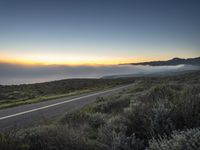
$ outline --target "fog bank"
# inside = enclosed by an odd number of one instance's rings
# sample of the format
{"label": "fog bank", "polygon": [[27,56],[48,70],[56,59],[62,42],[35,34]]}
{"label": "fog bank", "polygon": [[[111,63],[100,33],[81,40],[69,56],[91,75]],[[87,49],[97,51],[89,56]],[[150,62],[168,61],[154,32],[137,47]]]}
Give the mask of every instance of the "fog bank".
{"label": "fog bank", "polygon": [[12,64],[0,64],[0,84],[6,85],[17,84],[31,83],[44,82],[48,81],[64,79],[73,78],[99,78],[103,76],[119,75],[130,74],[146,74],[157,73],[165,71],[176,71],[195,70],[199,70],[200,68],[197,66],[182,65],[174,66],[141,66],[123,65],[101,66],[63,66],[57,65],[41,66],[43,65],[33,66],[18,65]]}

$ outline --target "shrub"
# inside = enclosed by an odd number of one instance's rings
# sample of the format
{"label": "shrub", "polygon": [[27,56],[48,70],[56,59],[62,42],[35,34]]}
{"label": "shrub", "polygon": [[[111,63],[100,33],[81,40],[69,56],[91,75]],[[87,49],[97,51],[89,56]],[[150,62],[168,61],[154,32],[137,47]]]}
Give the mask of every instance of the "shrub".
{"label": "shrub", "polygon": [[83,125],[83,124],[87,124],[91,126],[93,128],[97,128],[104,124],[105,123],[106,115],[107,114],[99,113],[88,113],[84,111],[74,111],[76,112],[72,112],[67,114],[62,118],[61,118],[60,122],[63,124],[66,124],[70,126],[71,127],[79,127]]}
{"label": "shrub", "polygon": [[95,112],[108,113],[118,113],[123,111],[123,108],[128,107],[130,103],[130,97],[125,95],[126,96],[121,96],[117,95],[113,97],[103,98],[98,98],[97,102],[94,104],[86,108],[85,109],[86,112],[95,113]]}
{"label": "shrub", "polygon": [[133,133],[132,135],[128,137],[123,133],[117,133],[119,134],[115,134],[113,137],[113,140],[111,145],[111,149],[116,150],[141,150],[145,148],[145,146],[142,140],[138,138],[136,138],[136,137]]}
{"label": "shrub", "polygon": [[99,140],[98,138],[99,143],[99,147],[101,147],[101,149],[114,150],[129,150],[134,149],[139,150],[143,148],[144,148],[143,141],[138,138],[133,134],[129,135],[131,136],[126,135],[126,125],[128,120],[125,117],[121,116],[115,116],[111,118],[110,118],[106,124],[101,128],[99,130]]}
{"label": "shrub", "polygon": [[171,85],[159,85],[155,86],[152,88],[150,90],[147,94],[146,96],[150,102],[152,101],[154,102],[162,100],[166,100],[170,101],[178,97],[178,95],[177,91],[173,90],[170,86]]}
{"label": "shrub", "polygon": [[135,133],[137,136],[148,139],[152,136],[156,137],[157,136],[167,134],[165,135],[170,135],[173,130],[184,129],[189,128],[200,127],[200,99],[198,94],[199,90],[196,86],[192,87],[186,87],[183,92],[177,92],[170,89],[170,86],[166,85],[161,88],[161,86],[152,89],[145,95],[141,96],[137,99],[133,99],[130,106],[131,108],[127,115],[130,121],[130,125],[128,127],[129,133]]}
{"label": "shrub", "polygon": [[192,128],[200,126],[200,99],[199,95],[200,91],[200,87],[192,86],[194,87],[189,87],[183,91],[183,92],[179,97],[179,98],[175,100],[174,109],[174,118],[173,118],[176,122],[176,128],[179,129],[183,129],[187,127],[188,128]]}
{"label": "shrub", "polygon": [[151,132],[152,136],[157,137],[157,136],[167,134],[165,135],[170,135],[171,133],[175,128],[174,121],[171,119],[173,119],[172,114],[173,116],[173,105],[168,102],[169,103],[162,102],[158,102],[153,106],[152,111],[152,116],[150,116],[152,121],[151,122]]}
{"label": "shrub", "polygon": [[115,116],[114,116],[110,118],[107,122],[105,126],[111,131],[113,131],[117,133],[120,132],[125,132],[126,130],[126,129],[128,122],[127,118],[123,116],[119,115]]}
{"label": "shrub", "polygon": [[192,129],[184,131],[174,131],[172,135],[169,137],[164,137],[156,140],[156,139],[151,140],[149,146],[148,150],[199,150],[200,146],[200,129],[198,128],[194,129]]}
{"label": "shrub", "polygon": [[67,124],[72,127],[78,127],[85,123],[87,123],[89,119],[89,115],[85,112],[80,110],[72,112],[66,114],[65,116],[61,118],[60,122],[63,124]]}
{"label": "shrub", "polygon": [[114,132],[112,136],[112,140],[109,146],[107,146],[108,150],[134,150],[132,149],[137,150],[141,150],[145,148],[145,147],[142,140],[138,139],[134,134],[130,136],[126,136],[124,133],[120,132],[121,133],[116,133]]}
{"label": "shrub", "polygon": [[147,139],[149,135],[151,130],[151,126],[152,116],[151,108],[146,105],[142,103],[138,103],[137,105],[132,106],[130,110],[126,112],[126,116],[129,121],[128,122],[127,128],[127,132],[129,135],[133,133],[135,133],[136,136],[142,139]]}
{"label": "shrub", "polygon": [[110,144],[113,140],[113,136],[116,132],[116,134],[121,132],[125,133],[126,131],[126,120],[127,122],[126,118],[125,118],[121,116],[115,116],[111,118],[106,122],[106,124],[100,128],[98,133],[99,133],[98,137],[100,138],[98,140],[105,145],[110,145]]}
{"label": "shrub", "polygon": [[16,147],[14,146],[15,144],[13,143],[14,141],[11,142],[11,139],[7,136],[4,134],[0,133],[0,148],[3,150],[9,149],[13,149]]}
{"label": "shrub", "polygon": [[0,133],[0,149],[3,150],[28,150],[29,148],[29,146],[28,145],[23,143],[19,138],[16,131],[15,130],[8,132],[4,133]]}
{"label": "shrub", "polygon": [[106,115],[101,113],[95,113],[93,114],[89,114],[89,121],[88,119],[89,125],[93,128],[98,128],[103,125],[105,124]]}
{"label": "shrub", "polygon": [[69,129],[68,127],[64,126],[55,126],[51,125],[53,126],[44,126],[33,128],[23,131],[20,135],[20,141],[23,141],[23,144],[28,146],[30,150],[40,150],[38,149],[47,150],[63,150],[61,149],[70,150],[86,150],[93,149],[93,147],[87,139],[87,135],[85,134],[84,130],[79,128],[77,131],[77,129],[75,130],[71,128]]}

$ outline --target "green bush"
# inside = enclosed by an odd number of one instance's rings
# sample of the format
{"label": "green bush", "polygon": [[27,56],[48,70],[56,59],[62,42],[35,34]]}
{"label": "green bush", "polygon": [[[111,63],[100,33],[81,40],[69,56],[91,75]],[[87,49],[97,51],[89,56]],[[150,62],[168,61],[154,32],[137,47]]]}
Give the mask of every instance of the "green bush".
{"label": "green bush", "polygon": [[165,137],[158,139],[154,139],[150,141],[149,148],[147,149],[152,150],[199,150],[200,146],[200,129],[198,128],[194,129],[189,129],[185,131],[174,131],[173,134],[169,137]]}
{"label": "green bush", "polygon": [[104,124],[106,119],[106,114],[100,113],[89,113],[85,111],[76,111],[74,112],[73,112],[66,114],[63,118],[62,117],[60,121],[62,124],[66,124],[71,127],[79,127],[83,125],[83,124],[87,124],[93,128],[97,128]]}
{"label": "green bush", "polygon": [[134,149],[139,150],[144,148],[143,141],[138,138],[133,134],[129,135],[131,136],[126,135],[127,127],[126,129],[127,121],[128,121],[125,117],[121,116],[115,116],[111,118],[107,121],[107,122],[103,127],[99,129],[99,138],[98,140],[99,146],[101,149],[112,150],[130,150]]}
{"label": "green bush", "polygon": [[100,128],[98,132],[99,134],[98,136],[100,143],[103,143],[103,145],[108,145],[106,146],[110,147],[110,145],[113,140],[113,135],[119,133],[123,132],[123,134],[126,130],[126,118],[125,118],[121,116],[117,116],[110,118],[106,123],[106,124]]}
{"label": "green bush", "polygon": [[77,130],[70,128],[70,129],[66,126],[56,126],[53,125],[49,126],[42,126],[34,128],[29,129],[24,131],[18,136],[21,140],[20,141],[22,142],[23,146],[26,145],[31,150],[40,150],[38,149],[45,150],[64,150],[62,149],[69,150],[89,150],[94,148],[92,144],[87,140],[87,136],[83,128],[75,129]]}
{"label": "green bush", "polygon": [[178,95],[177,91],[173,90],[170,86],[172,85],[159,85],[152,87],[149,91],[146,96],[147,99],[148,97],[148,101],[153,103],[158,101],[162,101],[165,100],[170,101],[178,97]]}
{"label": "green bush", "polygon": [[122,133],[117,133],[119,134],[115,134],[113,137],[112,146],[111,144],[111,149],[116,150],[141,150],[145,148],[145,146],[142,140],[137,138],[136,137],[133,133],[131,136],[126,136],[126,135]]}
{"label": "green bush", "polygon": [[127,117],[129,118],[128,133],[134,133],[138,136],[144,139],[148,139],[152,137],[156,137],[162,135],[170,135],[173,130],[184,129],[189,128],[200,127],[200,107],[199,88],[195,87],[186,87],[183,91],[179,92],[173,91],[170,86],[160,86],[152,89],[145,95],[141,96],[137,99],[133,99],[130,106],[131,108],[127,113]]}
{"label": "green bush", "polygon": [[179,97],[179,98],[175,100],[174,109],[174,118],[173,118],[176,122],[176,128],[178,129],[191,128],[199,127],[200,125],[200,97],[199,95],[200,91],[200,87],[196,86],[191,86],[187,88],[186,88]]}
{"label": "green bush", "polygon": [[142,139],[144,139],[146,140],[150,134],[152,129],[151,130],[152,115],[151,108],[146,105],[143,104],[143,103],[139,103],[133,107],[128,111],[126,112],[126,116],[129,121],[128,122],[127,129],[127,133],[131,134],[134,133],[135,133],[136,136]]}
{"label": "green bush", "polygon": [[129,106],[130,102],[130,97],[125,95],[126,96],[122,96],[116,95],[116,96],[104,98],[99,98],[98,97],[97,102],[90,106],[86,108],[85,109],[86,112],[93,113],[97,112],[106,113],[116,113],[123,112],[123,110],[124,108]]}
{"label": "green bush", "polygon": [[64,124],[68,124],[70,126],[74,127],[78,127],[85,123],[87,123],[89,119],[89,114],[83,111],[79,110],[77,111],[71,112],[66,114],[65,116],[61,118],[60,123]]}
{"label": "green bush", "polygon": [[1,150],[15,149],[15,145],[14,141],[11,141],[10,137],[9,137],[4,134],[1,134],[0,132],[0,146]]}
{"label": "green bush", "polygon": [[152,136],[156,137],[157,136],[167,134],[165,135],[170,135],[171,133],[175,128],[173,117],[173,107],[171,103],[171,105],[167,103],[168,104],[166,104],[162,102],[158,102],[153,106],[152,110],[152,114],[151,119],[152,119],[151,126]]}
{"label": "green bush", "polygon": [[101,113],[96,113],[92,114],[89,114],[89,118],[88,122],[91,127],[94,128],[98,128],[103,125],[105,124],[106,119],[106,115]]}
{"label": "green bush", "polygon": [[0,149],[3,150],[29,150],[29,145],[23,143],[23,142],[20,138],[19,140],[19,136],[18,136],[16,131],[13,131],[5,133],[0,133]]}

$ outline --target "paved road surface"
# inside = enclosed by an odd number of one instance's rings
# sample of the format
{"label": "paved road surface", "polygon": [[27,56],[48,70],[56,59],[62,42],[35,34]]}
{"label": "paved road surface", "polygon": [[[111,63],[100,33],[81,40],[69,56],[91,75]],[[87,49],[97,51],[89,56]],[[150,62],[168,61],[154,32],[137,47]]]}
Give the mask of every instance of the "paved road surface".
{"label": "paved road surface", "polygon": [[77,96],[56,99],[33,104],[31,104],[5,109],[0,110],[0,131],[4,131],[9,130],[13,128],[19,128],[34,124],[38,122],[38,120],[46,120],[61,116],[67,112],[74,111],[72,110],[79,109],[85,105],[90,103],[95,102],[95,101],[97,97],[106,96],[112,95],[119,92],[123,89],[127,88],[133,85],[134,84],[130,84],[130,85],[123,86],[104,91],[97,92],[88,94],[84,94]]}

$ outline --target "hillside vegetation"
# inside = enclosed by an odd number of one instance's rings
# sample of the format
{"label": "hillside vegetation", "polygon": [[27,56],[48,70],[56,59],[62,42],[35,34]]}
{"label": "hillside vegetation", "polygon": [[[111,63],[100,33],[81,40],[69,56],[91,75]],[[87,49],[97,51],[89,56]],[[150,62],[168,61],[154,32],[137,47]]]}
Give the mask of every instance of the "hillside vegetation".
{"label": "hillside vegetation", "polygon": [[93,91],[97,90],[101,90],[112,87],[130,83],[134,82],[134,80],[132,79],[65,79],[67,80],[62,80],[50,82],[41,83],[33,84],[13,85],[7,86],[0,85],[0,108],[2,108],[31,103],[40,102],[40,101],[69,96]]}
{"label": "hillside vegetation", "polygon": [[140,82],[138,85],[123,91],[116,95],[104,98],[99,97],[96,102],[76,111],[67,114],[63,116],[57,121],[48,125],[42,125],[8,133],[0,134],[0,149],[3,150],[22,150],[91,150],[172,150],[198,150],[200,147],[200,72],[193,73],[175,77],[153,78],[140,78]]}

